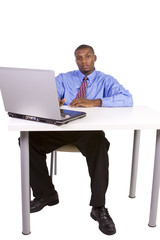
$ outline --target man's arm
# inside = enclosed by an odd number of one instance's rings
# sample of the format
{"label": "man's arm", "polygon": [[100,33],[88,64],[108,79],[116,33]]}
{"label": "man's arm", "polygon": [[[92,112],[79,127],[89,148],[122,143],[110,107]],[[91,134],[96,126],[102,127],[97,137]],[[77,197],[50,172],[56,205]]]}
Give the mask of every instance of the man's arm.
{"label": "man's arm", "polygon": [[129,91],[122,86],[118,81],[111,76],[107,75],[106,75],[107,77],[105,86],[104,91],[104,96],[101,98],[102,102],[102,107],[132,107],[133,105],[133,100],[132,96]]}
{"label": "man's arm", "polygon": [[78,99],[74,99],[70,104],[71,107],[96,107],[96,106],[100,107],[102,106],[102,102],[101,99],[97,99],[91,100],[84,98],[76,98]]}

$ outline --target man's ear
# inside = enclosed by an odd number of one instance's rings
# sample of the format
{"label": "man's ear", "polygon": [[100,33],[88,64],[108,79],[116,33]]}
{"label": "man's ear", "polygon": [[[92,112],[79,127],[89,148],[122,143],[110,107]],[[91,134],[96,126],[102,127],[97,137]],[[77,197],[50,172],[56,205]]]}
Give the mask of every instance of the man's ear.
{"label": "man's ear", "polygon": [[94,54],[94,62],[96,62],[97,58],[96,54],[95,56]]}

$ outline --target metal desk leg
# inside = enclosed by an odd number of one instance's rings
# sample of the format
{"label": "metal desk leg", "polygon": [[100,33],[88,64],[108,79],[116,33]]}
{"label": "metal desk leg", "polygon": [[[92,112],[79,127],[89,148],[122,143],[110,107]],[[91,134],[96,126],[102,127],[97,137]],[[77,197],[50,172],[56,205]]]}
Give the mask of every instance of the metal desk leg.
{"label": "metal desk leg", "polygon": [[54,175],[57,175],[57,151],[52,151],[54,152],[51,152],[50,167],[50,175],[52,179],[53,177],[53,161],[54,163]]}
{"label": "metal desk leg", "polygon": [[151,227],[155,227],[156,225],[157,212],[158,206],[159,187],[160,185],[160,130],[157,130],[156,143],[155,152],[154,169],[153,174],[152,191],[151,200],[150,211],[149,224],[147,224]]}
{"label": "metal desk leg", "polygon": [[136,186],[137,177],[138,161],[139,151],[140,135],[140,130],[134,130],[134,138],[133,145],[132,162],[131,173],[130,186],[129,197],[131,198],[135,198]]}
{"label": "metal desk leg", "polygon": [[20,133],[21,155],[21,179],[22,197],[22,232],[24,235],[28,235],[30,232],[30,195],[29,176],[29,133],[27,132],[22,132]]}

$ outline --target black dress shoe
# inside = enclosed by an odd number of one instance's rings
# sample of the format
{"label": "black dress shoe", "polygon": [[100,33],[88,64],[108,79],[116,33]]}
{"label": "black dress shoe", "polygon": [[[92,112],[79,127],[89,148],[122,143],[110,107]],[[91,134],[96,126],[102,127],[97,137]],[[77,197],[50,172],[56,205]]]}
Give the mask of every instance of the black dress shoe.
{"label": "black dress shoe", "polygon": [[32,201],[30,201],[30,213],[38,212],[39,211],[44,208],[44,207],[48,205],[49,206],[55,205],[59,203],[59,200],[57,192],[55,190],[55,194],[52,195],[48,197],[40,198],[36,198]]}
{"label": "black dress shoe", "polygon": [[92,208],[91,214],[90,214],[93,219],[99,222],[99,228],[104,234],[111,235],[115,234],[116,232],[115,224],[114,223],[108,212],[108,210],[104,207],[101,207],[97,208]]}

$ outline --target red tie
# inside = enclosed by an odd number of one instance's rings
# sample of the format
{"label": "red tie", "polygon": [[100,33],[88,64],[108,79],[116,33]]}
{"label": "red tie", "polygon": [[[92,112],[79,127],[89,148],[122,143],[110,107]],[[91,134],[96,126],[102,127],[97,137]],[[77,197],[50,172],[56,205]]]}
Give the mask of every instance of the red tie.
{"label": "red tie", "polygon": [[84,76],[83,81],[81,85],[77,94],[76,98],[81,98],[79,97],[86,98],[86,94],[87,84],[87,79],[89,78],[85,77]]}

